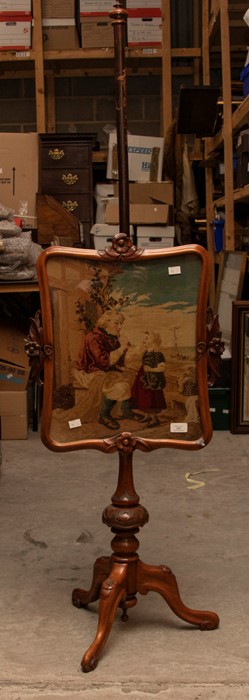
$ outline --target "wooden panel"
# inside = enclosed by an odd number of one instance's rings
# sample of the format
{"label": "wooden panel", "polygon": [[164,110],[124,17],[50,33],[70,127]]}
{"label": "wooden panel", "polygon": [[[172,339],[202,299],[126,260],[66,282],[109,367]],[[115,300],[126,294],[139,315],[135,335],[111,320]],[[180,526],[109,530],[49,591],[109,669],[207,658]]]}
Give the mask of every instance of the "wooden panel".
{"label": "wooden panel", "polygon": [[44,244],[50,244],[55,236],[68,238],[70,241],[77,242],[80,240],[79,229],[79,220],[65,209],[51,196],[38,194],[36,203],[37,213],[38,242]]}

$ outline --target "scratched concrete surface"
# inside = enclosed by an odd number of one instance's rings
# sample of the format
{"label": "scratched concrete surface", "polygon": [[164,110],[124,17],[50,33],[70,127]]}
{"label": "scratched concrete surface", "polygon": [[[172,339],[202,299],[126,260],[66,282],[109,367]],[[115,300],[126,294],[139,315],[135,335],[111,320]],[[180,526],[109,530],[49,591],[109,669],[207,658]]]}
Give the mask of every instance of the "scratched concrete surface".
{"label": "scratched concrete surface", "polygon": [[228,432],[216,432],[206,449],[194,452],[161,449],[149,455],[134,453],[134,480],[141,502],[149,511],[150,520],[139,533],[141,560],[151,564],[166,564],[175,572],[183,601],[191,608],[213,610],[220,615],[220,626],[217,630],[202,632],[177,618],[161,597],[154,593],[138,597],[137,606],[130,610],[128,623],[122,622],[118,611],[107,643],[94,673],[83,674],[80,668],[81,657],[95,637],[99,603],[80,610],[71,605],[71,591],[76,586],[90,587],[93,563],[98,556],[110,554],[111,532],[101,521],[103,508],[108,505],[116,486],[117,472],[117,456],[91,451],[57,454],[48,451],[42,444],[38,434],[30,432],[28,441],[3,441],[0,486],[0,524],[1,534],[0,555],[1,585],[0,620],[0,700],[112,700],[152,700],[245,700],[249,698],[248,563],[248,485],[249,440],[247,435],[232,435]]}

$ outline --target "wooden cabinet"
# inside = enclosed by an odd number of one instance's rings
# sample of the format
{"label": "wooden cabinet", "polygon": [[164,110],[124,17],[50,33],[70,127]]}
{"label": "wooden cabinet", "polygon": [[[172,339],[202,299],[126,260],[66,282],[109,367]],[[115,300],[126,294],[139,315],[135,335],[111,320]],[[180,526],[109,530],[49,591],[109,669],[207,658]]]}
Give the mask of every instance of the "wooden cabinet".
{"label": "wooden cabinet", "polygon": [[[77,134],[78,135],[46,134],[40,134],[39,162],[39,193],[42,195],[49,195],[55,198],[67,211],[72,214],[82,223],[84,240],[88,243],[91,228],[93,224],[93,197],[92,174],[92,146],[91,141],[86,141],[83,135]],[[39,235],[39,220],[38,222],[38,237]]]}

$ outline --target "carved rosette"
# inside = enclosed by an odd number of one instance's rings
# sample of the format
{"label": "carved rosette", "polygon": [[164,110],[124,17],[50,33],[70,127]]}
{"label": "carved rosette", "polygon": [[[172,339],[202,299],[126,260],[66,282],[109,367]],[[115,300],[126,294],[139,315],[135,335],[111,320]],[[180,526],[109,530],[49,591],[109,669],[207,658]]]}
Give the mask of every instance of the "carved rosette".
{"label": "carved rosette", "polygon": [[200,341],[197,345],[197,357],[207,353],[208,369],[208,383],[210,387],[214,385],[220,375],[221,357],[224,351],[224,343],[222,340],[222,333],[220,328],[218,315],[214,315],[213,310],[209,307],[207,310],[207,322],[206,327],[207,331],[206,338],[206,342]]}
{"label": "carved rosette", "polygon": [[98,251],[100,256],[104,257],[105,256],[112,259],[119,260],[140,257],[142,253],[142,249],[137,250],[136,246],[132,242],[130,237],[123,233],[117,233],[113,238],[111,246],[107,248],[103,251]]}
{"label": "carved rosette", "polygon": [[131,454],[135,449],[139,449],[142,451],[150,451],[151,447],[149,443],[145,440],[139,437],[135,437],[132,433],[128,432],[124,432],[119,435],[114,436],[110,438],[106,438],[104,441],[106,446],[106,452],[113,452],[117,449],[121,454]]}
{"label": "carved rosette", "polygon": [[42,384],[41,375],[45,358],[52,359],[53,350],[52,346],[44,343],[44,338],[43,329],[40,322],[40,311],[37,311],[33,320],[31,317],[28,337],[24,339],[24,348],[26,353],[29,358],[29,364],[31,368],[31,377],[37,384]]}

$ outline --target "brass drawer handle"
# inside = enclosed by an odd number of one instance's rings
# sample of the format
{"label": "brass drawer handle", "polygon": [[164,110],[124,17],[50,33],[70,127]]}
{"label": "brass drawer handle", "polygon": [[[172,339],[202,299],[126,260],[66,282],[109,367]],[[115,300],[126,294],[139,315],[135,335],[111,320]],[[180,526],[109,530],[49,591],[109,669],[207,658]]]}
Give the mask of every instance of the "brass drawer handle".
{"label": "brass drawer handle", "polygon": [[74,175],[70,173],[66,174],[63,174],[61,179],[62,179],[63,182],[71,186],[75,184],[78,180],[78,178],[77,174]]}
{"label": "brass drawer handle", "polygon": [[71,210],[71,212],[75,210],[79,205],[77,201],[67,200],[69,201],[63,201],[62,204],[70,213]]}
{"label": "brass drawer handle", "polygon": [[64,157],[65,154],[63,150],[62,149],[54,148],[55,149],[50,149],[48,152],[48,156],[54,160],[59,160]]}

